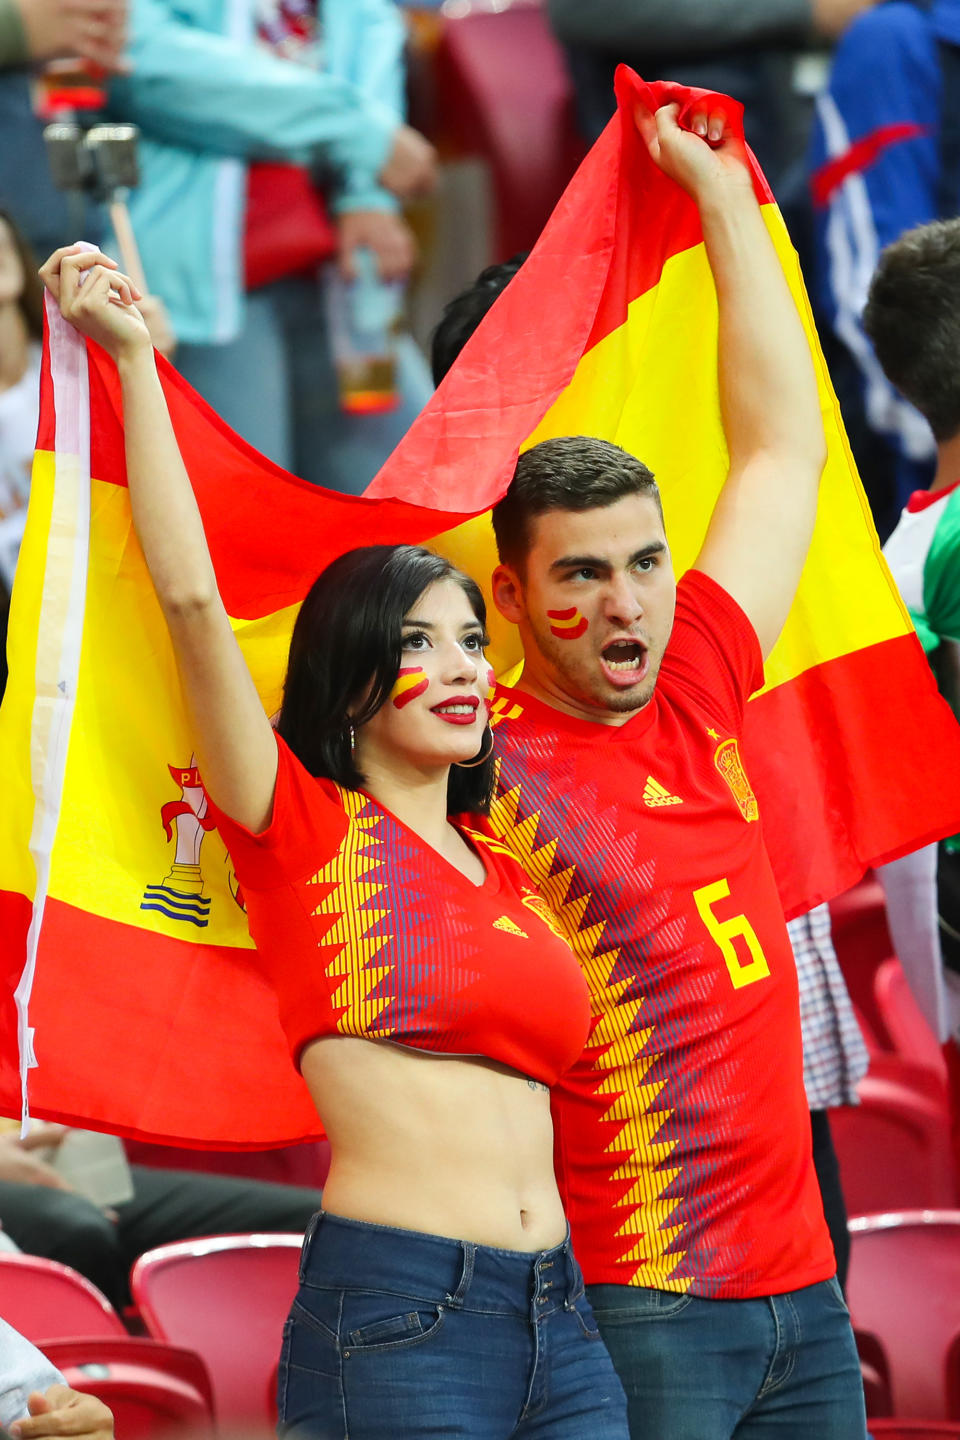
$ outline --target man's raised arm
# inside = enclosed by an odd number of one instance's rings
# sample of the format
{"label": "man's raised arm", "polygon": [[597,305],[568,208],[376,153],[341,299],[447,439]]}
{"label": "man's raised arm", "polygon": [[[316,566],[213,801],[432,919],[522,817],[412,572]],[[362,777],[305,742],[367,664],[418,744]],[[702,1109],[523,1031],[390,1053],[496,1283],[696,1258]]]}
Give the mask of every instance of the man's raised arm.
{"label": "man's raised arm", "polygon": [[696,565],[736,598],[753,624],[765,656],[771,651],[789,612],[812,535],[826,446],[812,359],[807,338],[752,188],[743,144],[725,133],[723,116],[704,113],[693,117],[694,134],[677,126],[677,105],[659,109],[654,120],[639,113],[637,119],[655,161],[696,200],[719,301],[719,384],[722,417],[731,466]]}

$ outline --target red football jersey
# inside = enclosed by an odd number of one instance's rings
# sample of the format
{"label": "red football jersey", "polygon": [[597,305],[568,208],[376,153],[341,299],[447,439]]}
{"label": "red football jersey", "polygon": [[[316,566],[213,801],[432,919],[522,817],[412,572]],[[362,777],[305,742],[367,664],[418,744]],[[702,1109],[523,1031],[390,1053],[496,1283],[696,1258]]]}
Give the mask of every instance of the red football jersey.
{"label": "red football jersey", "polygon": [[554,1092],[557,1170],[578,1257],[588,1282],[632,1284],[732,1299],[784,1292],[828,1278],[836,1269],[811,1156],[810,1119],[803,1086],[797,975],[755,799],[739,753],[745,702],[763,682],[762,658],[754,630],[732,598],[704,574],[690,572],[678,586],[676,620],[652,701],[619,729],[571,718],[520,692],[500,687],[493,705],[501,770],[491,824],[541,889],[577,953],[592,993],[594,1020],[588,1047]]}
{"label": "red football jersey", "polygon": [[212,807],[241,884],[257,954],[278,998],[280,1020],[295,1058],[311,1039],[338,1034],[388,1040],[426,1050],[489,1058],[551,1085],[581,1051],[591,1023],[587,988],[568,943],[558,937],[553,917],[508,850],[478,829],[459,826],[486,866],[486,881],[478,887],[370,796],[312,777],[278,737],[278,775],[271,823],[257,835]]}

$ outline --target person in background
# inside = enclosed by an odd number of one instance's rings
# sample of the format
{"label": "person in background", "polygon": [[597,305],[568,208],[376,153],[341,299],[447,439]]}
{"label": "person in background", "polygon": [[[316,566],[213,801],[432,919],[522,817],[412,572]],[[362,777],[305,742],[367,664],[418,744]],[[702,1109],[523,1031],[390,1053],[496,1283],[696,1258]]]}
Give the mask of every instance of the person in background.
{"label": "person in background", "polygon": [[439,386],[443,379],[478,326],[527,258],[526,253],[518,253],[506,261],[486,267],[471,285],[448,302],[431,338],[431,368],[434,385]]}
{"label": "person in background", "polygon": [[556,34],[568,50],[582,130],[593,141],[613,112],[613,74],[617,62],[629,63],[647,80],[666,79],[731,95],[745,104],[745,134],[777,195],[792,164],[802,158],[809,130],[810,104],[795,76],[798,60],[839,36],[854,17],[876,0],[594,0],[587,6],[579,0],[548,0],[548,12]]}
{"label": "person in background", "polygon": [[0,0],[0,72],[65,57],[79,57],[111,70],[119,63],[125,41],[127,11],[125,0]]}
{"label": "person in background", "polygon": [[51,1440],[68,1435],[75,1440],[113,1440],[114,1430],[113,1416],[106,1404],[94,1396],[88,1395],[61,1384],[55,1384],[42,1391],[34,1391],[27,1397],[27,1415],[12,1422],[8,1432],[14,1440]]}
{"label": "person in background", "polygon": [[81,203],[80,214],[70,208],[63,194],[53,185],[42,136],[43,123],[35,112],[34,84],[37,70],[50,61],[71,58],[109,73],[121,65],[127,30],[128,0],[0,0],[0,206],[13,216],[36,254],[45,254],[58,245],[80,238],[74,231],[81,220],[84,239],[99,241],[104,223],[101,207],[89,202]]}
{"label": "person in background", "polygon": [[[883,250],[868,293],[862,324],[886,379],[924,418],[936,440],[936,467],[931,485],[911,495],[883,550],[945,698],[960,720],[960,380],[956,359],[960,342],[960,217],[913,228]],[[950,1085],[955,1161],[960,1176],[960,835],[925,848],[877,869],[884,888],[892,940],[919,1004],[945,1049]]]}
{"label": "person in background", "polygon": [[162,1244],[204,1235],[260,1231],[302,1234],[321,1201],[320,1190],[222,1175],[133,1165],[129,1167],[129,1198],[106,1208],[76,1191],[50,1160],[67,1133],[62,1126],[34,1122],[29,1135],[21,1141],[18,1123],[0,1121],[0,1221],[4,1232],[22,1251],[70,1265],[95,1284],[119,1311],[130,1302],[128,1278],[131,1265],[143,1252]]}
{"label": "person in background", "polygon": [[818,97],[808,165],[815,219],[811,295],[850,441],[882,541],[889,536],[912,492],[927,488],[934,476],[936,443],[923,413],[889,381],[860,318],[881,251],[907,229],[960,211],[960,136],[955,101],[960,81],[960,0],[893,0],[866,11],[846,32],[836,50],[825,91]]}
{"label": "person in background", "polygon": [[9,1431],[12,1425],[30,1414],[29,1404],[31,1397],[63,1384],[63,1376],[36,1347],[4,1320],[0,1318],[0,1425]]}
{"label": "person in background", "polygon": [[[111,112],[141,127],[141,186],[131,195],[131,214],[150,284],[166,302],[179,344],[177,367],[234,429],[269,458],[313,482],[345,490],[361,491],[406,428],[420,401],[383,417],[343,416],[331,359],[320,279],[322,267],[334,259],[346,276],[355,271],[361,251],[373,257],[381,280],[402,281],[415,257],[412,234],[398,211],[399,202],[429,191],[435,180],[435,154],[425,139],[404,123],[404,22],[394,0],[274,0],[258,7],[253,0],[133,0],[127,72],[110,83]],[[358,456],[357,429],[367,449]]]}
{"label": "person in background", "polygon": [[857,1086],[869,1068],[869,1057],[833,946],[829,906],[823,904],[789,922],[787,926],[798,974],[803,1057],[804,1088],[810,1112],[814,1165],[837,1265],[837,1277],[841,1288],[845,1288],[850,1254],[848,1219],[838,1161],[830,1129],[829,1110],[858,1103]]}
{"label": "person in background", "polygon": [[0,1318],[0,1425],[17,1440],[45,1440],[49,1437],[69,1435],[78,1440],[112,1440],[114,1428],[112,1415],[108,1407],[96,1397],[82,1394],[65,1385],[61,1374],[36,1347],[4,1320]]}

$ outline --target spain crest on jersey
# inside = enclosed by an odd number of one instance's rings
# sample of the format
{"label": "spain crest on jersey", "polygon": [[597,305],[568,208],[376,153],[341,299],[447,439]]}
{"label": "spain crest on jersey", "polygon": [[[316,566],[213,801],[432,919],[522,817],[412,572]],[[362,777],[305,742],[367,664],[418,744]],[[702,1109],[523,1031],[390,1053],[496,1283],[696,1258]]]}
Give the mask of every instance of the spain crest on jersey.
{"label": "spain crest on jersey", "polygon": [[745,820],[749,822],[759,820],[759,807],[742,762],[736,737],[732,737],[719,744],[714,755],[714,762],[717,769],[726,782]]}

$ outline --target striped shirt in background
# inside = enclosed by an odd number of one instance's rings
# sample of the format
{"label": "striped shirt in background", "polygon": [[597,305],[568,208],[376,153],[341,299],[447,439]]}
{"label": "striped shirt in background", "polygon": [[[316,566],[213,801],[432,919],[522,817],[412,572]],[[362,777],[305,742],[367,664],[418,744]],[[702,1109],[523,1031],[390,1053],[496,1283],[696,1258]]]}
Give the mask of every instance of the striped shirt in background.
{"label": "striped shirt in background", "polygon": [[833,946],[829,907],[823,904],[787,923],[796,962],[799,981],[805,1091],[810,1109],[817,1110],[858,1103],[856,1088],[869,1067],[869,1057]]}

